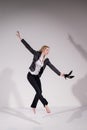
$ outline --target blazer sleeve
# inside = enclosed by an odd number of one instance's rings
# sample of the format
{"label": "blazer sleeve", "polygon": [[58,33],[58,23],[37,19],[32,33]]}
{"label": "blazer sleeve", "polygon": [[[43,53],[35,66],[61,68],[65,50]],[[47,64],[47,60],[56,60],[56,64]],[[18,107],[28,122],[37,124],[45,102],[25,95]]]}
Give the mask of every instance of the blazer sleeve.
{"label": "blazer sleeve", "polygon": [[28,50],[34,55],[36,54],[36,50],[34,50],[23,38],[21,41]]}
{"label": "blazer sleeve", "polygon": [[52,64],[48,58],[47,59],[47,64],[54,72],[60,76],[61,72]]}

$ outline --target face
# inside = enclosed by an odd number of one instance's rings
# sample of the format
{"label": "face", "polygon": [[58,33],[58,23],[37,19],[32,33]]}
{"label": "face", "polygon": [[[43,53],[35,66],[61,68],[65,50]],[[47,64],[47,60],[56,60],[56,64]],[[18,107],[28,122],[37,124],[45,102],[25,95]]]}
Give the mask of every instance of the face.
{"label": "face", "polygon": [[49,53],[50,49],[51,48],[47,48],[44,50],[44,54],[47,55]]}

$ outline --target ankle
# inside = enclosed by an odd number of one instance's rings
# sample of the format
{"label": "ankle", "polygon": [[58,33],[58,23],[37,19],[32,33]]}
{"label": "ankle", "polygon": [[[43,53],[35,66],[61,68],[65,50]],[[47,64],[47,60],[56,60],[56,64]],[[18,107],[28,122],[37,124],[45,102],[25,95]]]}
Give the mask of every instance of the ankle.
{"label": "ankle", "polygon": [[45,108],[47,113],[51,113],[50,109],[49,109],[48,105],[45,105]]}
{"label": "ankle", "polygon": [[34,113],[35,115],[36,113],[36,108],[32,108],[32,109]]}

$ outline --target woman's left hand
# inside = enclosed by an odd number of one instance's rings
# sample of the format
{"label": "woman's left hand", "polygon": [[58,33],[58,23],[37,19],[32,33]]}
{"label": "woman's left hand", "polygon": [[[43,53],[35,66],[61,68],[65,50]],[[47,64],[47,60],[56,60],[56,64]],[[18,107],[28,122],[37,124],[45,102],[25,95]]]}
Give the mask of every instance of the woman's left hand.
{"label": "woman's left hand", "polygon": [[64,73],[61,73],[60,76],[64,76]]}

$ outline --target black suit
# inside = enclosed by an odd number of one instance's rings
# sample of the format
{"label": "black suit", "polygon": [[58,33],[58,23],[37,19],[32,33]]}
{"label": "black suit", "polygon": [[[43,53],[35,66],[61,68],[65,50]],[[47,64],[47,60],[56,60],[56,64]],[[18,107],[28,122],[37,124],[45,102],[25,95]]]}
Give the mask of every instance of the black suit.
{"label": "black suit", "polygon": [[[40,99],[40,100],[44,106],[48,104],[47,100],[42,96],[42,94],[41,83],[40,78],[47,64],[56,74],[60,75],[60,71],[52,64],[48,58],[46,58],[44,62],[43,68],[42,66],[38,75],[33,75],[29,72],[28,71],[27,78],[28,80],[35,90],[36,92],[36,94],[32,103],[31,107],[34,107],[35,108],[37,104],[39,99]],[[21,41],[28,50],[32,53],[34,57],[33,56],[33,60],[29,68],[32,72],[33,71],[35,70],[35,63],[39,58],[41,54],[41,52],[34,50],[23,38]]]}
{"label": "black suit", "polygon": [[[41,54],[41,52],[37,51],[32,48],[31,47],[23,38],[21,41],[28,50],[34,55],[32,63],[29,68],[30,68],[31,71],[34,71],[35,69],[35,63],[39,58]],[[46,58],[44,62],[44,65],[41,69],[39,73],[39,76],[40,78],[47,64],[56,74],[60,75],[60,71],[52,64],[48,58]]]}

